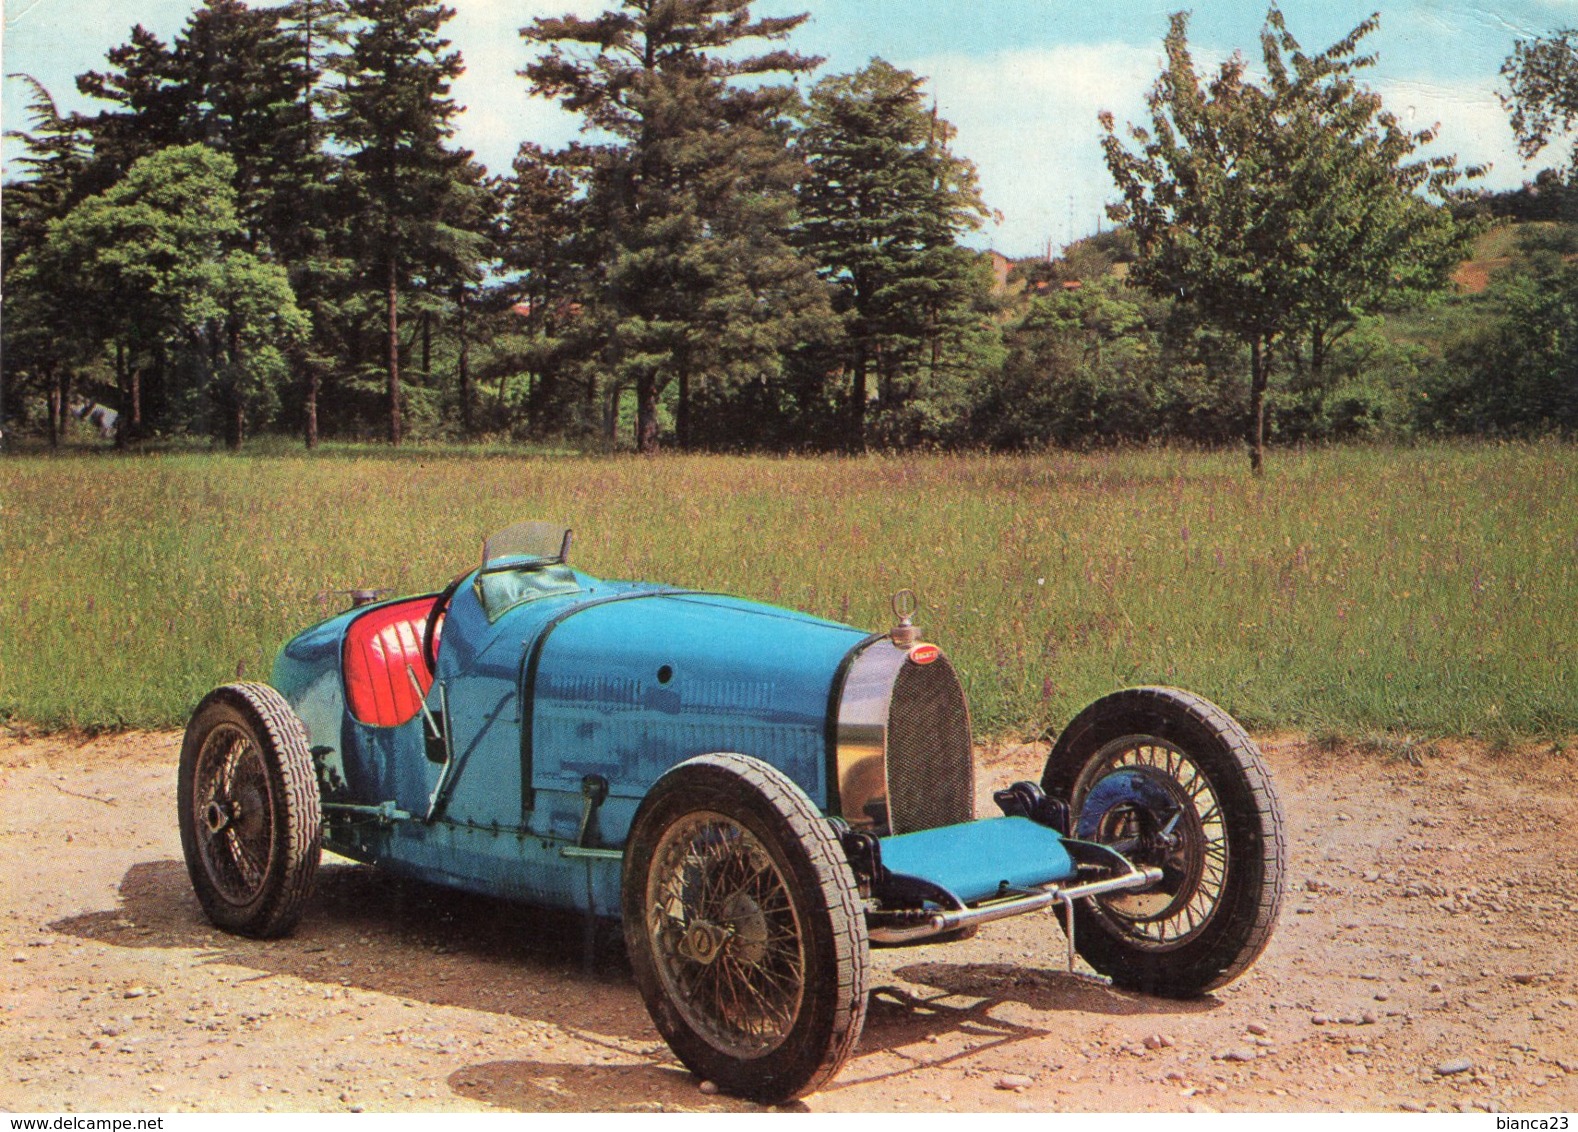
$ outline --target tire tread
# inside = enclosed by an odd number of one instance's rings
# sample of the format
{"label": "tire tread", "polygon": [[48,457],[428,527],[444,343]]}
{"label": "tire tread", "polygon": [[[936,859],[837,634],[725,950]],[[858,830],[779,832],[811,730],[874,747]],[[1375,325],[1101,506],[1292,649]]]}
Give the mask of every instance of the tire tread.
{"label": "tire tread", "polygon": [[[841,846],[822,814],[791,779],[762,760],[735,754],[710,754],[692,758],[671,769],[648,794],[642,808],[663,803],[665,795],[690,775],[726,774],[756,793],[786,825],[788,833],[803,850],[816,881],[817,898],[832,933],[837,1000],[825,1045],[814,1063],[799,1069],[791,1080],[771,1083],[771,1087],[736,1089],[759,1100],[775,1104],[814,1092],[833,1078],[854,1050],[863,1028],[870,975],[864,908]],[[631,889],[627,889],[625,916],[627,938],[633,959],[645,943],[634,935],[644,932],[644,916],[631,907]],[[627,854],[627,887],[639,880],[644,889],[645,876],[636,877]],[[654,1018],[664,1028],[647,986],[642,989]],[[639,812],[632,826],[632,844],[636,841],[643,815]],[[820,973],[807,971],[807,987]]]}
{"label": "tire tread", "polygon": [[[1149,727],[1176,733],[1158,736],[1178,743],[1177,728],[1199,731],[1229,764],[1217,770],[1238,774],[1247,804],[1235,818],[1259,844],[1251,863],[1260,875],[1253,905],[1246,898],[1220,911],[1240,921],[1215,927],[1216,944],[1194,949],[1193,957],[1164,968],[1155,954],[1130,952],[1105,933],[1088,909],[1078,908],[1076,944],[1089,963],[1121,985],[1174,997],[1190,997],[1220,987],[1242,975],[1258,958],[1273,934],[1286,882],[1287,856],[1284,817],[1272,780],[1253,741],[1223,709],[1197,694],[1169,687],[1151,686],[1124,690],[1096,701],[1079,714],[1058,738],[1043,775],[1043,787],[1049,795],[1067,799],[1085,762],[1104,741],[1130,733],[1147,735]],[[1227,784],[1213,779],[1222,803],[1221,791]]]}
{"label": "tire tread", "polygon": [[304,727],[284,697],[270,685],[248,682],[225,685],[211,691],[199,704],[188,727],[181,760],[181,814],[183,841],[188,839],[189,780],[203,735],[198,729],[214,711],[228,711],[248,722],[262,742],[265,764],[280,790],[281,856],[281,873],[256,909],[240,916],[220,903],[208,889],[193,847],[187,844],[188,869],[204,911],[219,927],[256,938],[275,938],[287,934],[296,926],[312,891],[321,854],[322,821],[317,779]]}

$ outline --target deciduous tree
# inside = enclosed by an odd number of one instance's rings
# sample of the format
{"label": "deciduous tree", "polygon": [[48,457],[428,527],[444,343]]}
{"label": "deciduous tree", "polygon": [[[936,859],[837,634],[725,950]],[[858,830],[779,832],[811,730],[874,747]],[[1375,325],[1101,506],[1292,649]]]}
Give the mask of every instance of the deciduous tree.
{"label": "deciduous tree", "polygon": [[1130,277],[1135,283],[1193,304],[1211,321],[1242,340],[1251,356],[1249,446],[1252,470],[1262,471],[1267,387],[1274,356],[1303,331],[1324,342],[1400,293],[1442,287],[1468,236],[1439,204],[1464,175],[1452,157],[1412,158],[1417,149],[1433,141],[1434,131],[1407,131],[1355,77],[1375,59],[1358,53],[1361,41],[1378,26],[1374,16],[1320,54],[1305,55],[1273,7],[1261,40],[1267,85],[1251,82],[1244,58],[1235,54],[1206,81],[1196,71],[1187,41],[1188,14],[1174,15],[1165,42],[1167,64],[1149,98],[1151,128],[1130,127],[1131,150],[1119,137],[1110,114],[1103,114],[1105,160],[1124,199],[1112,215],[1133,225],[1140,251]]}
{"label": "deciduous tree", "polygon": [[[1532,160],[1558,135],[1572,135],[1574,123],[1578,121],[1578,29],[1568,28],[1546,36],[1519,40],[1500,71],[1509,89],[1500,97],[1509,114],[1520,152],[1526,160]],[[1578,174],[1578,139],[1574,137],[1566,171],[1570,179]]]}
{"label": "deciduous tree", "polygon": [[246,250],[232,184],[236,169],[229,158],[198,145],[165,150],[134,162],[124,178],[106,192],[88,198],[51,226],[43,246],[23,258],[18,269],[25,291],[49,293],[58,316],[77,320],[77,340],[114,349],[122,388],[123,435],[133,438],[142,421],[141,375],[149,367],[195,377],[188,389],[172,391],[172,399],[206,399],[222,416],[221,430],[232,447],[240,447],[248,413],[268,403],[281,376],[280,351],[305,331],[305,320],[296,306],[284,270]]}

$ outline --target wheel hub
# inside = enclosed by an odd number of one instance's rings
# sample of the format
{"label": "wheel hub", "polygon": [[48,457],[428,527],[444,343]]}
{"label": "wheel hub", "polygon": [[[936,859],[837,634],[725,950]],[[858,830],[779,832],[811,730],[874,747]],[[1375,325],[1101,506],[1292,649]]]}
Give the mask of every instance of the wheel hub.
{"label": "wheel hub", "polygon": [[737,893],[724,903],[724,913],[729,919],[732,942],[731,950],[742,962],[753,965],[761,962],[766,955],[768,942],[768,921],[759,904],[747,894]]}
{"label": "wheel hub", "polygon": [[1123,767],[1099,781],[1088,797],[1080,819],[1081,833],[1117,848],[1137,864],[1156,866],[1163,870],[1163,879],[1149,889],[1108,897],[1105,905],[1134,920],[1164,919],[1192,899],[1200,872],[1188,848],[1189,834],[1194,832],[1188,797],[1169,776],[1150,767]]}
{"label": "wheel hub", "polygon": [[214,800],[208,803],[204,813],[205,823],[210,833],[216,835],[229,826],[235,815],[234,810],[234,803],[226,803]]}
{"label": "wheel hub", "polygon": [[690,923],[676,946],[678,953],[686,959],[704,966],[709,966],[716,960],[734,934],[733,928],[702,920],[695,920]]}

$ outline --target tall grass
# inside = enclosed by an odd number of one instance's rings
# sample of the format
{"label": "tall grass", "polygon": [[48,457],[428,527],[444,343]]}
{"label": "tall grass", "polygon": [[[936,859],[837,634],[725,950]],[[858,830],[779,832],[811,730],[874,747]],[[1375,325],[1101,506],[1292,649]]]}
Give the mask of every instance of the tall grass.
{"label": "tall grass", "polygon": [[488,531],[523,517],[559,518],[576,528],[575,562],[602,577],[637,577],[742,594],[878,629],[889,625],[888,594],[907,585],[921,595],[920,625],[961,667],[981,734],[1036,734],[1116,686],[1155,681],[1198,689],[1252,725],[1348,733],[1401,730],[1424,735],[1571,736],[1578,730],[1578,449],[1553,444],[1277,452],[1263,481],[1248,478],[1240,455],[1174,451],[1029,457],[939,456],[846,459],[563,457],[423,453],[296,456],[14,457],[0,463],[0,715],[41,727],[177,726],[208,687],[237,677],[265,678],[281,640],[346,603],[328,591],[362,585],[431,591],[473,561]]}

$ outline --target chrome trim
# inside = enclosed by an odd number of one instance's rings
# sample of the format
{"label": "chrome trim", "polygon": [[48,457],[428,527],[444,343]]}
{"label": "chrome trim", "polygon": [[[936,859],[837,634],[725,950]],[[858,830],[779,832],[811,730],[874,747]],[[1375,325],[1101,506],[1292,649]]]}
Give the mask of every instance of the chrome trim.
{"label": "chrome trim", "polygon": [[893,688],[900,668],[907,661],[908,651],[883,637],[868,642],[847,669],[839,702],[836,733],[836,779],[841,817],[856,831],[882,833],[867,807],[875,805],[885,812],[889,795],[886,767],[887,731]]}
{"label": "chrome trim", "polygon": [[426,694],[421,687],[413,665],[407,661],[405,668],[411,685],[416,696],[421,713],[425,718],[434,739],[444,739],[442,733],[426,702]]}
{"label": "chrome trim", "polygon": [[[1060,902],[1071,912],[1073,900],[1117,891],[1143,888],[1159,882],[1163,876],[1161,869],[1149,866],[1138,868],[1130,866],[1130,871],[1120,876],[1064,887],[1055,884],[1009,899],[960,910],[935,912],[922,923],[900,927],[868,926],[868,938],[875,943],[910,943],[965,928],[1038,910]],[[1070,915],[1068,922],[1070,965],[1074,949],[1072,919]]]}
{"label": "chrome trim", "polygon": [[[443,731],[445,760],[429,801],[428,811],[422,819],[423,823],[430,825],[436,820],[453,786],[453,777],[456,767],[450,727],[446,726]],[[450,715],[447,697],[447,685],[442,681],[435,681],[439,690],[440,709],[447,724],[454,718]]]}

